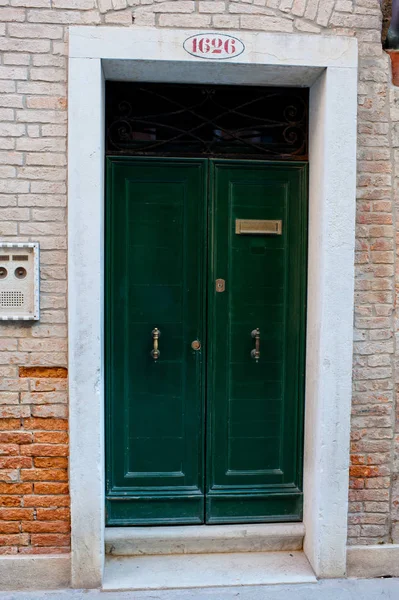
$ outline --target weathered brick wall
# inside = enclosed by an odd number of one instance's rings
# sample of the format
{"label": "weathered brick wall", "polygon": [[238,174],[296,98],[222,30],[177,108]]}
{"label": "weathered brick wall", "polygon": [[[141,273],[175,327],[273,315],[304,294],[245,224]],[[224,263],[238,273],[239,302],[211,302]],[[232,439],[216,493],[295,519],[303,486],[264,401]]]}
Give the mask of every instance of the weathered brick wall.
{"label": "weathered brick wall", "polygon": [[[389,62],[381,47],[381,11],[377,0],[0,0],[0,234],[3,239],[40,241],[41,247],[41,322],[36,324],[0,324],[0,553],[64,552],[69,550],[69,514],[67,488],[67,421],[66,370],[66,232],[66,65],[68,25],[129,26],[133,35],[135,26],[181,27],[292,32],[333,35],[357,35],[360,54],[359,109],[358,213],[354,378],[349,543],[399,542],[399,483],[396,478],[399,467],[395,444],[399,447],[399,429],[395,429],[394,348],[398,319],[395,313],[395,195],[397,183],[394,161],[399,152],[399,94],[391,87]],[[61,370],[30,369],[26,367],[57,367]]]}
{"label": "weathered brick wall", "polygon": [[354,376],[352,431],[351,480],[349,498],[349,542],[360,544],[371,544],[391,541],[391,524],[390,513],[393,448],[393,431],[395,407],[394,384],[394,327],[393,316],[395,284],[394,280],[395,234],[392,181],[393,167],[391,144],[391,127],[389,87],[390,65],[388,56],[381,52],[377,43],[361,45],[358,124],[358,168],[355,317]]}
{"label": "weathered brick wall", "polygon": [[[397,402],[399,387],[398,389],[399,366],[397,358],[397,351],[395,347],[395,357],[394,366],[396,371],[393,384],[396,401],[396,407],[394,402],[392,418],[394,426],[392,446],[391,502],[390,510],[391,530],[391,538],[394,543],[399,543],[399,416]],[[391,153],[393,161],[393,172],[392,191],[393,211],[397,214],[399,197],[398,198],[399,168],[399,88],[390,85],[390,131]],[[394,263],[395,267],[394,306],[394,335],[396,340],[398,339],[399,327],[399,313],[398,302],[399,280],[399,265],[397,261],[399,243],[398,233],[397,231],[396,238]]]}

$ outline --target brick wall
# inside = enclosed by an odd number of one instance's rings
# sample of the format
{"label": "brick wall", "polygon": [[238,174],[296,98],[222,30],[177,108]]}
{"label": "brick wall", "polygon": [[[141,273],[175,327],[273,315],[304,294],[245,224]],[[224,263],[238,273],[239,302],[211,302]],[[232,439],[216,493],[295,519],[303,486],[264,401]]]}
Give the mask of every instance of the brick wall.
{"label": "brick wall", "polygon": [[[0,554],[33,554],[69,552],[70,536],[68,482],[68,434],[66,384],[66,368],[18,367],[11,364],[5,377],[1,381],[0,436]],[[15,362],[20,360],[16,351]]]}
{"label": "brick wall", "polygon": [[136,26],[182,27],[293,32],[332,35],[357,35],[360,54],[359,96],[359,134],[355,341],[349,532],[349,542],[364,544],[399,541],[399,428],[396,424],[395,377],[395,336],[399,321],[395,301],[395,204],[399,178],[394,162],[399,156],[399,92],[390,85],[389,61],[381,46],[381,14],[378,0],[0,0],[0,237],[41,242],[41,321],[35,325],[0,323],[0,553],[64,552],[69,550],[69,514],[67,489],[66,304],[66,108],[68,25],[129,26],[133,33]]}

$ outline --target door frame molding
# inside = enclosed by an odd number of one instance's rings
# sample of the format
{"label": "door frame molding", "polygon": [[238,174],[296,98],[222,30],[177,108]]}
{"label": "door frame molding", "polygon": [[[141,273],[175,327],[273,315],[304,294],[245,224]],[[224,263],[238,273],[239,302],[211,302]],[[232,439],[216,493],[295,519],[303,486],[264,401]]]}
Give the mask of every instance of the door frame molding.
{"label": "door frame molding", "polygon": [[70,428],[70,476],[72,532],[72,586],[80,588],[94,588],[102,585],[104,561],[104,500],[105,482],[104,459],[104,227],[104,83],[105,79],[205,83],[306,86],[310,87],[310,129],[308,295],[306,362],[304,475],[304,516],[305,533],[304,551],[318,577],[343,577],[346,570],[347,511],[352,358],[356,174],[357,43],[355,38],[298,34],[272,34],[264,32],[223,32],[241,38],[246,50],[237,57],[219,62],[195,57],[184,51],[183,42],[195,31],[179,29],[92,27],[71,27],[69,53],[68,165],[69,269],[68,295]]}

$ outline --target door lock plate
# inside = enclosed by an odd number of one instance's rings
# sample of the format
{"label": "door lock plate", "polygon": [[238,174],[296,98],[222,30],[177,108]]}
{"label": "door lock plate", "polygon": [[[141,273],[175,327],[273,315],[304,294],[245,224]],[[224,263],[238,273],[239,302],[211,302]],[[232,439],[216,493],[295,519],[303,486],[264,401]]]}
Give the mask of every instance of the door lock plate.
{"label": "door lock plate", "polygon": [[217,279],[215,283],[215,288],[216,292],[224,292],[225,290],[225,280],[223,279]]}

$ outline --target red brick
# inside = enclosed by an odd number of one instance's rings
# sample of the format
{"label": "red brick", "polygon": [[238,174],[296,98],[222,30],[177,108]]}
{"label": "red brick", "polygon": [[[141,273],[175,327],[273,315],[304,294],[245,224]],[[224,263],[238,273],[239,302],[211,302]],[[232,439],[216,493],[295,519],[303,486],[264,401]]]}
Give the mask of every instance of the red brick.
{"label": "red brick", "polygon": [[379,238],[374,240],[372,244],[370,246],[370,250],[377,250],[382,251],[387,250],[391,250],[393,245],[392,239],[388,238]]}
{"label": "red brick", "polygon": [[29,543],[29,534],[10,534],[8,535],[0,534],[0,546],[27,546]]}
{"label": "red brick", "polygon": [[58,469],[31,469],[27,470],[21,470],[21,477],[22,481],[68,481],[68,474],[66,470]]}
{"label": "red brick", "polygon": [[17,507],[21,506],[21,497],[14,495],[8,496],[4,495],[0,495],[0,507]]}
{"label": "red brick", "polygon": [[350,481],[349,487],[352,489],[363,489],[365,484],[364,483],[364,479],[356,478],[351,478]]}
{"label": "red brick", "polygon": [[10,418],[0,418],[0,430],[16,430],[20,428],[21,424],[20,419]]}
{"label": "red brick", "polygon": [[64,444],[68,443],[68,432],[63,432],[46,431],[42,432],[34,432],[34,443],[60,444]]}
{"label": "red brick", "polygon": [[24,428],[27,430],[48,430],[52,431],[61,430],[63,431],[68,430],[68,421],[64,419],[46,418],[34,418],[33,417],[24,419]]}
{"label": "red brick", "polygon": [[68,458],[60,457],[34,457],[34,466],[40,468],[53,468],[51,467],[60,468],[68,468]]}
{"label": "red brick", "polygon": [[354,454],[350,456],[350,460],[352,465],[365,465],[366,463],[366,457],[363,455],[358,455]]}
{"label": "red brick", "polygon": [[29,533],[69,533],[70,529],[69,521],[28,521],[22,523],[22,531]]}
{"label": "red brick", "polygon": [[33,508],[0,508],[0,520],[9,521],[33,520],[34,516],[34,512]]}
{"label": "red brick", "polygon": [[70,546],[70,536],[65,534],[31,534],[31,540],[32,546]]}
{"label": "red brick", "polygon": [[24,507],[39,507],[48,508],[69,507],[70,503],[69,495],[28,495],[24,497]]}
{"label": "red brick", "polygon": [[19,377],[42,378],[67,378],[68,372],[65,367],[19,367]]}
{"label": "red brick", "polygon": [[19,448],[18,444],[1,444],[0,442],[0,456],[4,456],[17,455],[19,454]]}
{"label": "red brick", "polygon": [[0,555],[13,555],[17,554],[19,549],[15,546],[13,547],[7,546],[3,546],[5,547],[0,547]]}
{"label": "red brick", "polygon": [[13,521],[9,522],[5,521],[0,521],[0,533],[6,534],[15,533],[19,533],[20,531],[20,525],[18,521]]}
{"label": "red brick", "polygon": [[380,468],[372,466],[354,466],[350,467],[350,475],[353,477],[376,477],[380,475]]}
{"label": "red brick", "polygon": [[4,432],[0,433],[0,443],[5,443],[26,444],[32,442],[32,433],[28,432],[18,431],[20,432],[14,432],[12,431],[8,432]]}
{"label": "red brick", "polygon": [[365,489],[361,490],[350,490],[349,497],[350,501],[380,501],[378,502],[385,501],[389,502],[389,490],[383,489]]}
{"label": "red brick", "polygon": [[383,477],[379,478],[365,479],[365,485],[367,489],[374,489],[389,488],[390,486],[390,478],[388,477]]}
{"label": "red brick", "polygon": [[32,458],[25,456],[18,456],[13,457],[0,457],[0,469],[9,469],[28,468],[32,467]]}
{"label": "red brick", "polygon": [[0,483],[0,494],[28,494],[32,493],[33,484],[29,483]]}
{"label": "red brick", "polygon": [[357,223],[363,224],[386,225],[392,225],[392,216],[385,213],[369,213],[371,214],[363,213],[358,214],[356,219]]}
{"label": "red brick", "polygon": [[40,456],[44,457],[51,456],[68,456],[68,445],[52,444],[30,444],[28,445],[20,445],[21,455],[36,456]]}
{"label": "red brick", "polygon": [[[54,509],[38,508],[36,512],[37,518],[39,520],[53,521],[57,520],[68,521],[70,520],[70,512],[69,508],[60,508]],[[1,514],[0,517],[1,519]]]}
{"label": "red brick", "polygon": [[67,483],[35,483],[34,490],[35,494],[44,494],[51,495],[64,494],[68,494],[69,490],[69,487]]}

